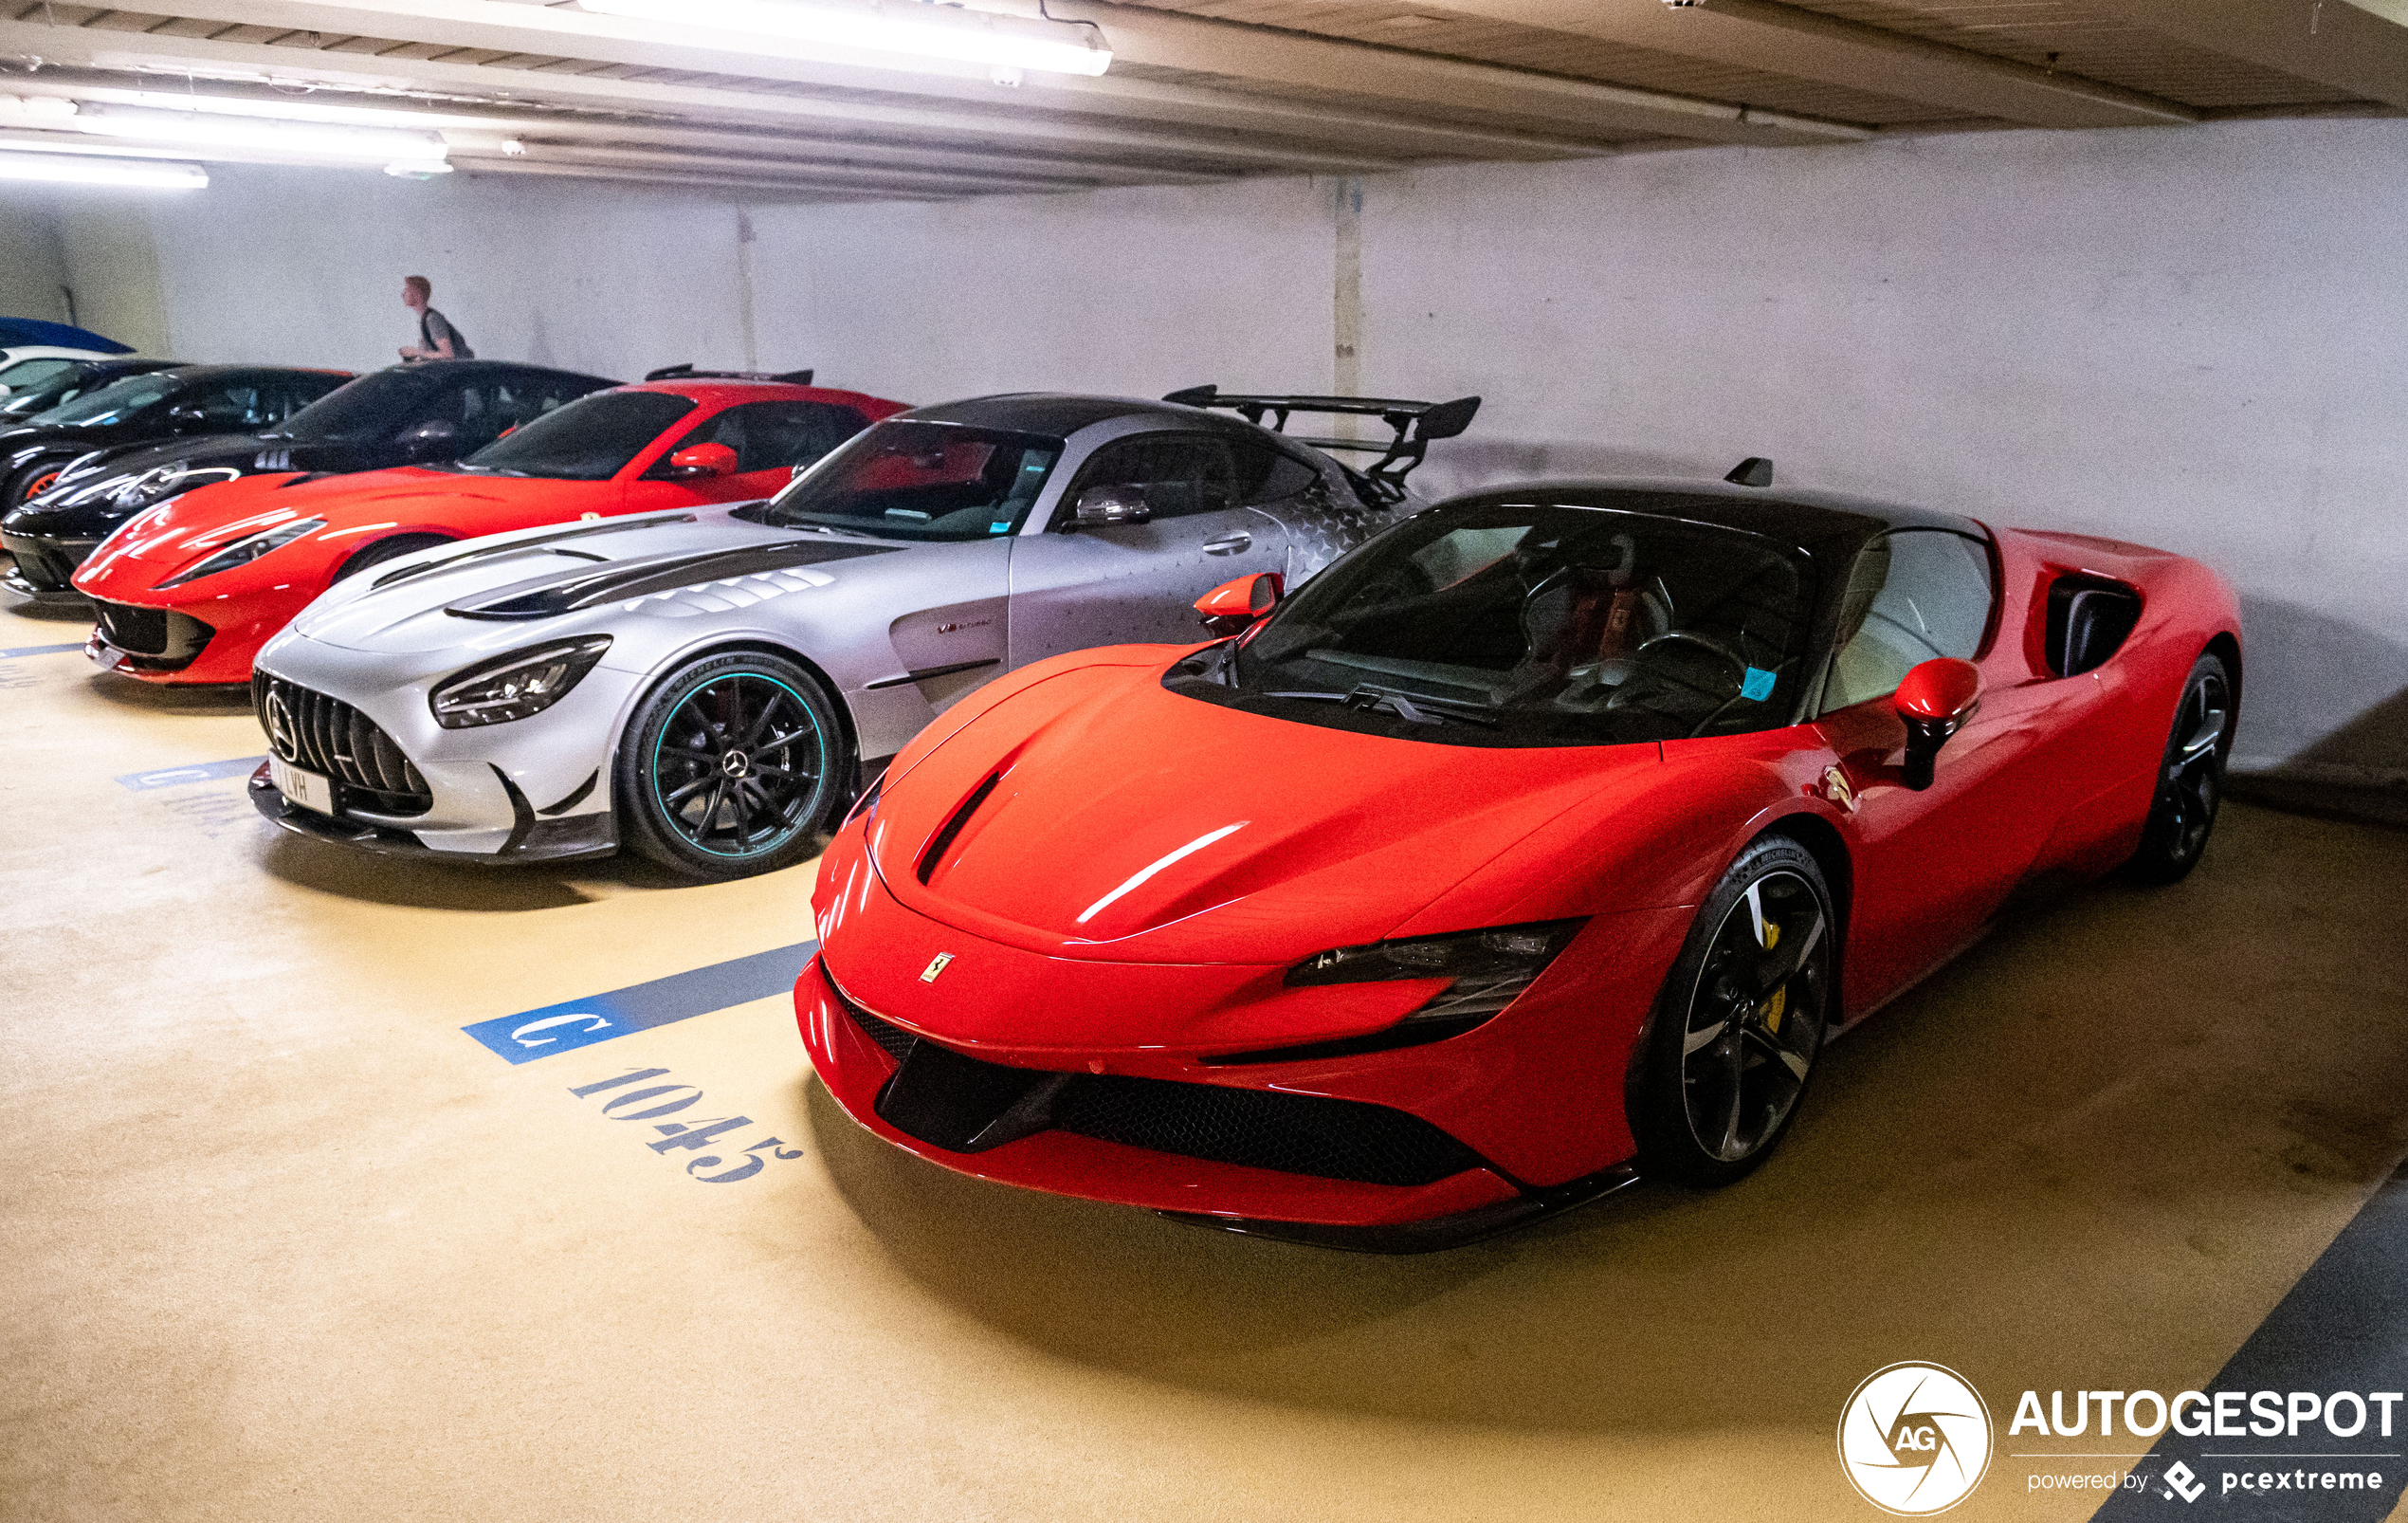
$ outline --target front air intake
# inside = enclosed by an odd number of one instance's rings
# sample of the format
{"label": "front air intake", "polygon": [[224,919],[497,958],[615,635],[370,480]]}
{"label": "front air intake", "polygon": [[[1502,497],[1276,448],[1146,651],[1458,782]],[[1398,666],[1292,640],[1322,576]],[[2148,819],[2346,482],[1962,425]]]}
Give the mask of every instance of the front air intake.
{"label": "front air intake", "polygon": [[431,809],[432,794],[421,773],[381,728],[355,706],[255,668],[252,687],[254,706],[275,753],[287,762],[332,779],[342,786],[341,805],[379,816],[411,817]]}

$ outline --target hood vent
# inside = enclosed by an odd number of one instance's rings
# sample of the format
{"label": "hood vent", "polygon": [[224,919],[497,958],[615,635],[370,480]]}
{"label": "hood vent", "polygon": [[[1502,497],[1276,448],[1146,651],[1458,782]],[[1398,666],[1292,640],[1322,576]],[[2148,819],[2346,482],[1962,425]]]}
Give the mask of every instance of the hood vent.
{"label": "hood vent", "polygon": [[945,853],[956,841],[973,815],[996,788],[1005,773],[1001,769],[988,777],[961,804],[936,834],[921,855],[916,871],[918,881],[924,886],[928,884]]}
{"label": "hood vent", "polygon": [[801,541],[736,547],[666,559],[629,562],[534,590],[515,593],[482,603],[452,605],[445,611],[457,617],[489,620],[544,619],[619,600],[642,597],[701,583],[891,552],[892,547]]}

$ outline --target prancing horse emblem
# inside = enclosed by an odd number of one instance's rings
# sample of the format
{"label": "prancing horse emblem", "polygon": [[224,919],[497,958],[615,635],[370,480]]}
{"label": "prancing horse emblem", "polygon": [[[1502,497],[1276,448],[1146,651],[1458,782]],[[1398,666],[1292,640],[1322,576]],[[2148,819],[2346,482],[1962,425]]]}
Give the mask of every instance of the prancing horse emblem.
{"label": "prancing horse emblem", "polygon": [[1823,777],[1825,796],[1833,803],[1852,814],[1855,808],[1855,802],[1845,773],[1836,765],[1827,766]]}
{"label": "prancing horse emblem", "polygon": [[934,982],[954,959],[954,954],[940,952],[932,959],[920,977],[922,982]]}

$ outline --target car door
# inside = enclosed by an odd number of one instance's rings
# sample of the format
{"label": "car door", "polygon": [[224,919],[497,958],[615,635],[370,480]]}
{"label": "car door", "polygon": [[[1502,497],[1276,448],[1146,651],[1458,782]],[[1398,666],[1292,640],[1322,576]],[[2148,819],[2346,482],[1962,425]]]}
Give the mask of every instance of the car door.
{"label": "car door", "polygon": [[[1241,502],[1236,460],[1226,438],[1214,434],[1155,431],[1108,442],[1092,452],[1060,500],[1048,531],[1016,540],[1012,560],[1011,662],[1014,666],[1063,651],[1122,642],[1192,643],[1206,636],[1192,604],[1210,589],[1243,573],[1285,570],[1286,536],[1278,519]],[[1076,505],[1083,496],[1105,490],[1144,502],[1150,516],[1145,523],[1093,526],[1075,523]]]}
{"label": "car door", "polygon": [[1858,1009],[1893,992],[1957,949],[1997,907],[2034,853],[2047,822],[2008,786],[2017,760],[2032,747],[2032,722],[2013,693],[1986,689],[1980,710],[1940,751],[1929,788],[1912,791],[1904,785],[1905,727],[1890,700],[1908,670],[1936,656],[1974,660],[1995,622],[1998,596],[1991,560],[1983,542],[1947,530],[1889,532],[1865,546],[1852,565],[1817,725],[1835,759],[1821,790],[1848,811],[1855,868],[1847,962],[1852,1005]]}
{"label": "car door", "polygon": [[[801,470],[867,426],[867,419],[851,409],[834,404],[803,400],[771,400],[729,407],[694,425],[651,465],[628,491],[629,510],[703,504],[754,501],[773,495]],[[669,462],[676,453],[702,444],[721,444],[737,453],[737,471],[725,476],[679,476]]]}

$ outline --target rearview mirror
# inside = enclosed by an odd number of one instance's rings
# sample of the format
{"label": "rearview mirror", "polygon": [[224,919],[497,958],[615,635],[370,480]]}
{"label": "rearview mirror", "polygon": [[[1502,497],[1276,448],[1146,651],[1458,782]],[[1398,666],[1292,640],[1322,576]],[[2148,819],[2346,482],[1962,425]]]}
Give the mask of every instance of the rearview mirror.
{"label": "rearview mirror", "polygon": [[1143,487],[1136,485],[1095,486],[1081,494],[1074,506],[1074,522],[1078,526],[1098,527],[1121,524],[1141,524],[1150,522],[1152,515]]}
{"label": "rearview mirror", "polygon": [[733,449],[723,444],[704,443],[679,450],[668,458],[666,474],[673,478],[715,477],[736,474],[739,457]]}
{"label": "rearview mirror", "polygon": [[1257,573],[1231,579],[1212,590],[1194,604],[1209,632],[1218,637],[1235,633],[1270,614],[1284,596],[1284,578],[1279,573]]}
{"label": "rearview mirror", "polygon": [[1972,663],[1961,659],[1938,658],[1921,663],[1908,672],[1892,697],[1893,707],[1908,730],[1904,770],[1904,786],[1919,792],[1932,785],[1937,754],[1947,740],[1974,716],[1979,706],[1980,674]]}

